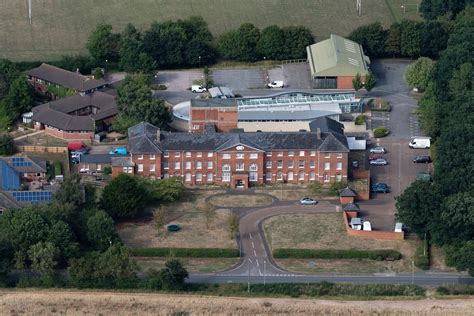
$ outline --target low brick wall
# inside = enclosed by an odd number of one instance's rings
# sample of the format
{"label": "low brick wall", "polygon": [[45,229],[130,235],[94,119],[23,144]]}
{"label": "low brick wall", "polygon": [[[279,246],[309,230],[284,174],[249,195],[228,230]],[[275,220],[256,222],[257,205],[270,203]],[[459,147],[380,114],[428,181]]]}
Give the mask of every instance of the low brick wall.
{"label": "low brick wall", "polygon": [[353,180],[362,179],[367,179],[367,187],[365,191],[358,190],[354,190],[356,194],[356,199],[366,201],[370,199],[370,170],[360,170],[354,169],[356,170],[352,170],[352,176]]}
{"label": "low brick wall", "polygon": [[342,214],[346,231],[349,235],[354,236],[368,237],[368,238],[388,240],[404,240],[404,232],[398,233],[399,232],[383,231],[373,231],[353,230],[349,225],[351,217],[357,217],[357,212],[353,211],[342,212]]}
{"label": "low brick wall", "polygon": [[48,153],[67,153],[68,150],[67,147],[47,146],[39,146],[21,145],[17,145],[16,147],[18,151],[23,152],[27,152]]}

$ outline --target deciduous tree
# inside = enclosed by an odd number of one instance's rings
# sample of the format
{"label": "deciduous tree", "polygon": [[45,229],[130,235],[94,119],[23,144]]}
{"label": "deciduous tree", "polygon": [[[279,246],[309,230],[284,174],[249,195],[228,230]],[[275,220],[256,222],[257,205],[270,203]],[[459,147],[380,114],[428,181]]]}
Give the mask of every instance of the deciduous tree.
{"label": "deciduous tree", "polygon": [[405,79],[409,86],[418,88],[420,91],[424,91],[428,86],[429,82],[431,81],[431,77],[434,66],[434,62],[430,59],[426,57],[420,57],[416,62],[410,65],[406,68],[405,75]]}
{"label": "deciduous tree", "polygon": [[147,192],[144,186],[135,177],[122,173],[121,173],[108,184],[104,189],[101,197],[100,204],[101,208],[114,218],[133,218],[143,211],[148,200]]}
{"label": "deciduous tree", "polygon": [[360,90],[363,86],[363,84],[361,78],[360,73],[357,73],[355,77],[353,78],[352,82],[353,88],[356,92]]}
{"label": "deciduous tree", "polygon": [[348,38],[356,42],[362,46],[365,53],[371,57],[376,57],[380,56],[384,54],[384,49],[387,38],[387,31],[383,29],[383,28],[379,21],[374,23],[370,24],[359,27],[353,31],[351,33]]}
{"label": "deciduous tree", "polygon": [[376,85],[376,81],[374,76],[373,76],[372,72],[369,72],[365,77],[364,86],[368,93],[370,94],[370,93],[375,86]]}
{"label": "deciduous tree", "polygon": [[112,33],[112,25],[108,24],[104,24],[100,23],[96,28],[90,35],[86,45],[89,52],[92,57],[98,61],[103,62],[107,60],[112,61],[118,60],[118,51],[120,38],[120,34]]}
{"label": "deciduous tree", "polygon": [[102,251],[106,250],[111,244],[117,240],[117,236],[115,231],[114,222],[112,218],[105,212],[100,210],[92,216],[88,218],[87,223],[87,237],[89,242],[93,245],[95,249]]}
{"label": "deciduous tree", "polygon": [[183,289],[185,280],[189,275],[187,271],[183,266],[179,260],[173,259],[166,262],[165,267],[160,271],[160,275],[162,283],[162,285],[165,289],[172,290],[179,290]]}

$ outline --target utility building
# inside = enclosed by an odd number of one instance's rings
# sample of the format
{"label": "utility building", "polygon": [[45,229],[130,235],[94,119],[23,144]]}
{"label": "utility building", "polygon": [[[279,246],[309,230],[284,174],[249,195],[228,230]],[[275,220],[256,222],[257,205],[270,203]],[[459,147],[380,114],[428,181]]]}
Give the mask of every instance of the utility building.
{"label": "utility building", "polygon": [[352,81],[358,72],[363,80],[369,71],[370,58],[364,55],[362,46],[357,43],[339,36],[331,34],[329,39],[317,43],[307,47],[307,56],[309,63],[314,88],[319,89],[353,89]]}

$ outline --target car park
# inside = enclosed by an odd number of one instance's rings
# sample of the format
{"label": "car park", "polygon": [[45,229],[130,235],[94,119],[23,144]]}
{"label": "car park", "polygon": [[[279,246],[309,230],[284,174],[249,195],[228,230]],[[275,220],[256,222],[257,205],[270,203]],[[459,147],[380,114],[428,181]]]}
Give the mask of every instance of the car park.
{"label": "car park", "polygon": [[420,156],[416,156],[413,161],[415,163],[431,163],[432,161],[430,156],[426,155],[418,155]]}
{"label": "car park", "polygon": [[387,160],[386,160],[382,158],[378,158],[380,159],[371,160],[370,159],[369,164],[374,165],[386,165],[388,164]]}
{"label": "car park", "polygon": [[269,88],[283,88],[284,86],[284,82],[282,81],[273,81],[267,84],[268,89]]}
{"label": "car park", "polygon": [[369,150],[371,154],[382,154],[386,153],[386,151],[384,147],[380,146],[375,146],[377,147],[372,148]]}
{"label": "car park", "polygon": [[375,184],[371,185],[371,192],[376,193],[389,193],[390,191],[390,189],[387,184],[383,183],[373,183]]}
{"label": "car park", "polygon": [[379,159],[384,157],[385,156],[381,153],[377,154],[370,154],[368,158],[370,160],[368,161],[373,160]]}
{"label": "car park", "polygon": [[314,199],[306,197],[300,200],[300,205],[314,205],[318,204],[318,201]]}

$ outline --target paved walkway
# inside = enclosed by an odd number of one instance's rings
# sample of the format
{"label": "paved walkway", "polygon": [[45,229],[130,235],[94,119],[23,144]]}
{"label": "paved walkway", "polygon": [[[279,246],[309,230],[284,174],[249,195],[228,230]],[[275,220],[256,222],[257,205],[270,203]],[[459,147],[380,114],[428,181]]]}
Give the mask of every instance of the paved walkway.
{"label": "paved walkway", "polygon": [[14,141],[20,140],[28,137],[36,135],[41,134],[45,131],[41,130],[39,131],[35,131],[35,132],[20,136],[14,138]]}

